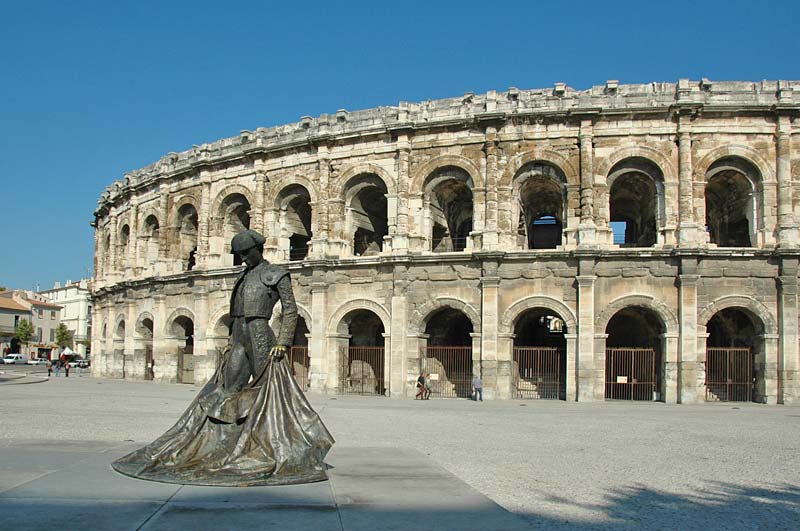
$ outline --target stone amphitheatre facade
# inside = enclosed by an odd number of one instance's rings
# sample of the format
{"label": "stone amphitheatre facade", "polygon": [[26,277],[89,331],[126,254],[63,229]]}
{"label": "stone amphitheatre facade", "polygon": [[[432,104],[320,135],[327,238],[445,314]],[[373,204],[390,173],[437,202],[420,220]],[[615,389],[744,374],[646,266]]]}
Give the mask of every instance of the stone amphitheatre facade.
{"label": "stone amphitheatre facade", "polygon": [[240,267],[229,253],[230,238],[244,226],[266,235],[265,257],[290,270],[301,316],[291,366],[305,387],[324,392],[413,397],[419,371],[430,372],[434,397],[468,396],[473,375],[481,375],[486,398],[625,399],[689,403],[729,399],[783,404],[800,398],[798,339],[798,220],[800,216],[799,82],[714,82],[706,80],[621,86],[614,80],[581,92],[559,83],[545,90],[510,90],[300,119],[298,123],[252,131],[167,156],[113,184],[101,195],[95,215],[95,263],[92,352],[95,375],[199,383],[213,374],[227,339],[228,298]]}

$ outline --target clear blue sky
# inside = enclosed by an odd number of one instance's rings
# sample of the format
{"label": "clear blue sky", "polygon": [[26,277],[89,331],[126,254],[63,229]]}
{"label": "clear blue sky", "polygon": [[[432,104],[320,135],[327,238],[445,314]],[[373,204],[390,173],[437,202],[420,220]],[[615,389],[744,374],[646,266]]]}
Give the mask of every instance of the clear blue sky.
{"label": "clear blue sky", "polygon": [[713,80],[799,79],[798,1],[590,2],[462,2],[426,1],[316,2],[214,1],[46,2],[5,0],[0,11],[0,47],[3,59],[0,74],[0,223],[0,285],[11,288],[52,287],[54,281],[85,277],[92,264],[93,232],[89,224],[101,191],[125,172],[145,166],[165,154],[249,130],[296,121],[303,116],[461,95],[465,92],[548,87],[560,80],[579,90],[613,79],[633,83],[707,77]]}

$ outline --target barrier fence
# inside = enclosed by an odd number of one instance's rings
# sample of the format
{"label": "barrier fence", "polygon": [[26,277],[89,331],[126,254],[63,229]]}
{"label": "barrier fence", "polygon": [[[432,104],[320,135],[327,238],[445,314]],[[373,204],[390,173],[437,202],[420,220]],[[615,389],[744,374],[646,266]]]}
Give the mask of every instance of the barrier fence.
{"label": "barrier fence", "polygon": [[305,392],[309,387],[309,379],[310,359],[307,346],[291,346],[288,358],[289,368],[297,383]]}
{"label": "barrier fence", "polygon": [[524,399],[556,399],[566,398],[566,384],[564,371],[566,354],[565,350],[555,347],[514,347],[513,352],[514,362],[517,368],[516,389],[516,397]]}
{"label": "barrier fence", "polygon": [[421,370],[426,374],[430,374],[429,380],[431,391],[431,396],[435,398],[469,398],[472,393],[473,372],[472,359],[472,346],[428,346],[421,349]]}
{"label": "barrier fence", "polygon": [[706,401],[739,402],[751,401],[753,397],[753,356],[750,348],[722,348],[712,347],[706,349],[705,375]]}
{"label": "barrier fence", "polygon": [[658,393],[656,373],[656,354],[653,348],[608,348],[606,352],[605,391],[605,398],[612,400],[629,400],[652,401],[658,399]]}
{"label": "barrier fence", "polygon": [[384,354],[384,347],[371,347],[352,346],[348,347],[341,347],[339,351],[340,364],[339,381],[340,394],[381,395],[385,395],[388,390],[385,385],[384,374],[385,359]]}

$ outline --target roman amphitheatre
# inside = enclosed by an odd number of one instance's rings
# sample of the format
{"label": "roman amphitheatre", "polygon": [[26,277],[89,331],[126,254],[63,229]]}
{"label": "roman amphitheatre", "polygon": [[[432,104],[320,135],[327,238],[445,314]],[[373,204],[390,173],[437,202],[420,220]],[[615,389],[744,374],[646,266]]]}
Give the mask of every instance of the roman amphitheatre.
{"label": "roman amphitheatre", "polygon": [[165,157],[112,183],[101,195],[95,214],[95,276],[93,280],[92,371],[97,376],[200,384],[213,374],[228,337],[228,298],[241,267],[230,253],[231,237],[245,227],[266,235],[265,258],[290,270],[301,316],[289,364],[304,388],[320,392],[413,398],[418,373],[430,373],[434,398],[467,397],[474,377],[482,377],[485,399],[634,400],[679,403],[742,401],[776,404],[800,399],[798,337],[798,220],[800,216],[800,150],[793,142],[800,132],[799,82],[685,80],[628,85],[613,80],[581,91],[560,83],[542,90],[511,89],[351,112],[343,110],[281,126],[257,129]]}

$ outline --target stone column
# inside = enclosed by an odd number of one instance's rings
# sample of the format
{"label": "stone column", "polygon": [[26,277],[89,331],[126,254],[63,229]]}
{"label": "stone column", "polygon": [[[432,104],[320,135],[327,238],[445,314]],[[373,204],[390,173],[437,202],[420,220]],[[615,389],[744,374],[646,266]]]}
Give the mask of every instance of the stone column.
{"label": "stone column", "polygon": [[265,203],[266,185],[268,181],[267,174],[262,170],[257,170],[255,174],[255,180],[254,203],[251,207],[250,216],[251,222],[249,226],[263,235],[267,234],[266,229],[264,212],[265,210]]}
{"label": "stone column", "polygon": [[210,246],[209,241],[211,229],[210,225],[211,211],[211,184],[207,176],[204,176],[201,192],[201,198],[198,215],[198,237],[196,259],[197,268],[202,269],[206,269],[210,267]]}
{"label": "stone column", "polygon": [[324,271],[316,270],[312,272],[311,295],[311,320],[310,327],[311,337],[309,341],[310,371],[309,381],[310,389],[319,392],[336,389],[335,364],[337,352],[328,350],[326,324],[328,319],[327,304],[327,291],[328,285],[325,281]]}
{"label": "stone column", "polygon": [[[510,381],[498,381],[498,373],[510,374],[508,367],[504,367],[503,371],[499,371],[498,356],[499,298],[499,289],[500,279],[497,275],[498,261],[488,260],[483,263],[482,276],[480,280],[482,303],[480,330],[480,355],[475,353],[473,347],[473,374],[481,374],[486,398],[496,398],[499,389],[510,387]],[[480,373],[475,364],[476,359],[480,364]]]}
{"label": "stone column", "polygon": [[597,399],[602,399],[602,367],[598,369],[600,376],[599,380],[596,372],[594,351],[595,333],[594,287],[596,279],[596,275],[582,274],[576,277],[578,288],[578,321],[577,326],[578,330],[577,369],[578,378],[576,383],[577,389],[577,400],[582,401],[591,401]]}
{"label": "stone column", "polygon": [[117,277],[117,228],[117,215],[116,213],[110,216],[109,229],[110,242],[106,265],[104,272],[108,282],[114,282]]}
{"label": "stone column", "polygon": [[684,258],[681,262],[681,273],[678,278],[678,303],[680,336],[677,363],[677,380],[676,385],[677,399],[678,403],[696,403],[704,401],[704,367],[705,349],[698,349],[697,322],[697,286],[700,276],[696,274],[696,259]]}
{"label": "stone column", "polygon": [[498,170],[498,161],[500,153],[499,146],[499,140],[496,127],[487,127],[486,131],[485,154],[485,186],[486,190],[485,201],[485,218],[482,237],[481,247],[485,250],[496,250],[499,242],[498,213],[498,192],[497,187],[499,179]]}
{"label": "stone column", "polygon": [[660,388],[657,392],[662,393],[661,400],[669,404],[675,404],[679,402],[678,372],[678,367],[679,335],[678,333],[667,333],[662,334],[663,364],[663,392]]}
{"label": "stone column", "polygon": [[789,116],[779,116],[777,121],[776,142],[776,173],[778,188],[778,217],[779,231],[778,246],[784,248],[794,248],[798,246],[798,226],[793,214],[793,207],[791,167],[791,122]]}
{"label": "stone column", "polygon": [[208,286],[204,283],[196,283],[193,289],[194,302],[194,381],[195,385],[203,385],[213,374],[216,369],[216,350],[212,339],[208,337],[207,333],[209,326],[209,315]]}
{"label": "stone column", "polygon": [[125,322],[126,322],[122,364],[123,368],[124,378],[129,379],[143,379],[144,373],[144,366],[137,366],[135,362],[135,345],[136,323],[137,320],[135,300],[130,298],[130,294],[126,294],[127,303],[125,310]]}
{"label": "stone column", "polygon": [[778,284],[778,309],[780,337],[777,374],[779,391],[777,399],[779,403],[788,404],[800,400],[800,352],[798,348],[798,308],[798,257],[784,257],[781,261],[781,271]]}
{"label": "stone column", "polygon": [[137,203],[133,203],[131,210],[130,233],[129,250],[127,260],[128,273],[138,277],[142,268],[141,268],[139,260],[139,252],[138,248],[139,240],[139,209]]}
{"label": "stone column", "polygon": [[331,238],[335,236],[330,233],[330,226],[329,207],[328,202],[332,199],[329,195],[330,191],[330,165],[329,154],[327,145],[322,144],[318,146],[318,152],[317,181],[319,185],[319,197],[314,207],[314,216],[316,219],[316,232],[313,233],[311,243],[315,257],[322,257],[329,254],[329,246]]}
{"label": "stone column", "polygon": [[515,334],[506,332],[497,334],[497,350],[498,372],[497,376],[498,382],[496,398],[505,400],[510,399],[517,398],[516,389],[516,383],[518,380],[518,368],[514,364],[513,351]]}
{"label": "stone column", "polygon": [[578,334],[573,333],[564,335],[566,342],[566,401],[578,401],[579,397],[577,391],[577,383],[579,375],[577,360]]}
{"label": "stone column", "polygon": [[778,382],[777,378],[778,368],[779,334],[764,334],[763,338],[764,342],[764,352],[756,355],[755,363],[757,370],[761,365],[763,368],[763,382],[757,382],[757,395],[760,395],[764,403],[772,405],[777,404],[778,386]]}
{"label": "stone column", "polygon": [[678,238],[678,247],[695,247],[698,243],[698,226],[694,216],[693,199],[694,195],[693,186],[692,140],[690,120],[689,116],[679,116],[678,129],[679,171]]}
{"label": "stone column", "polygon": [[399,134],[397,140],[397,153],[396,164],[397,186],[397,215],[396,230],[392,244],[392,249],[394,254],[407,254],[409,246],[409,224],[408,220],[409,212],[409,201],[408,190],[411,178],[410,173],[410,159],[411,149],[408,134]]}
{"label": "stone column", "polygon": [[154,380],[162,382],[172,382],[176,381],[177,367],[177,360],[174,355],[170,356],[167,341],[165,337],[165,324],[167,316],[166,299],[163,293],[158,293],[153,296],[155,307],[153,327],[153,347],[154,369]]}
{"label": "stone column", "polygon": [[578,246],[593,246],[597,244],[596,226],[594,219],[594,178],[593,155],[594,151],[593,142],[593,125],[592,120],[582,120],[579,133],[580,155],[580,224],[578,228]]}
{"label": "stone column", "polygon": [[408,300],[406,294],[407,285],[406,274],[407,267],[397,264],[394,270],[395,276],[393,283],[393,292],[391,300],[391,333],[389,347],[391,354],[390,358],[392,361],[390,387],[390,397],[404,397],[407,391],[408,373],[407,347],[408,323]]}
{"label": "stone column", "polygon": [[160,199],[159,210],[158,259],[159,263],[155,269],[155,274],[163,274],[167,272],[169,241],[171,236],[172,229],[169,217],[169,192],[166,190],[162,190]]}

